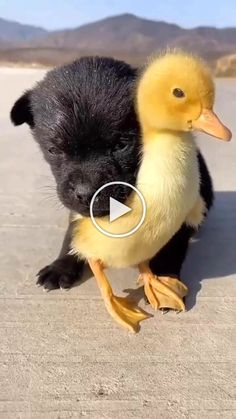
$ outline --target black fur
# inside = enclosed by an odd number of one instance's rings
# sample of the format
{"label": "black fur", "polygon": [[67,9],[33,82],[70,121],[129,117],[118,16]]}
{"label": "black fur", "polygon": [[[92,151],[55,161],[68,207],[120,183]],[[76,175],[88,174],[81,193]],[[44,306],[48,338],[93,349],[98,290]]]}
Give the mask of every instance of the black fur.
{"label": "black fur", "polygon": [[82,276],[83,272],[84,262],[79,260],[73,255],[67,254],[69,253],[73,226],[71,222],[69,222],[69,225],[63,241],[62,247],[59,255],[57,259],[49,265],[40,270],[37,275],[38,277],[37,284],[41,286],[43,285],[45,289],[50,290],[59,288],[63,288],[68,289]]}
{"label": "black fur", "polygon": [[14,125],[18,126],[24,123],[27,123],[32,129],[34,125],[33,116],[31,109],[30,92],[27,92],[21,96],[15,103],[11,111],[11,119]]}
{"label": "black fur", "polygon": [[[107,58],[90,57],[81,59],[69,65],[50,71],[42,81],[33,89],[25,93],[15,104],[11,113],[11,120],[17,125],[24,122],[28,123],[32,129],[32,133],[42,149],[45,158],[50,165],[56,181],[59,198],[66,207],[84,215],[89,215],[89,204],[95,191],[106,182],[119,180],[134,184],[139,155],[139,129],[134,109],[132,93],[135,71],[127,64]],[[109,209],[109,197],[111,189],[107,188],[94,205],[94,214],[98,216],[106,214]],[[130,190],[119,185],[112,188],[113,197],[124,202]]]}
{"label": "black fur", "polygon": [[[91,198],[97,189],[105,183],[117,180],[135,184],[140,158],[140,132],[134,108],[134,88],[137,71],[125,63],[111,58],[85,57],[71,64],[50,71],[43,80],[19,99],[12,108],[11,115],[12,122],[16,125],[27,123],[30,127],[34,137],[39,144],[56,180],[58,195],[63,204],[69,209],[85,215],[89,215],[89,206]],[[64,245],[58,259],[39,272],[38,283],[49,289],[60,287],[68,287],[73,284],[77,276],[81,275],[83,263],[68,255],[71,227],[69,227]],[[189,239],[194,232],[192,228],[184,226],[179,231],[150,264],[156,273],[178,276],[187,251]],[[131,189],[119,186],[105,189],[106,193],[100,194],[94,208],[94,214],[99,216],[109,213],[109,195],[120,201],[125,201]],[[202,156],[199,153],[199,166],[202,180],[201,193],[206,203],[207,210],[212,205],[213,195],[210,176]]]}

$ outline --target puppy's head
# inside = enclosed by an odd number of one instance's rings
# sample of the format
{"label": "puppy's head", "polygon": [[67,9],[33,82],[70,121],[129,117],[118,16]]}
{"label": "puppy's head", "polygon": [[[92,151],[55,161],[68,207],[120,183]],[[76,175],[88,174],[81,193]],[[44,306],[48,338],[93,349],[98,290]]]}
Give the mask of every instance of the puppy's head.
{"label": "puppy's head", "polygon": [[[133,106],[133,84],[136,72],[127,64],[110,58],[86,57],[68,65],[51,71],[33,89],[28,91],[16,101],[11,111],[11,120],[16,125],[27,123],[30,127],[34,136],[51,168],[53,174],[56,180],[58,195],[63,204],[70,209],[84,215],[88,215],[91,198],[98,188],[108,182],[117,181],[123,181],[134,184],[139,155],[139,129]],[[98,216],[107,214],[109,210],[109,195],[123,202],[130,192],[129,188],[117,186],[110,189],[106,188],[103,193],[99,194],[94,206],[94,214]]]}
{"label": "puppy's head", "polygon": [[[27,123],[30,127],[34,137],[40,146],[45,158],[49,163],[53,174],[56,180],[58,195],[63,204],[70,209],[84,215],[88,215],[91,198],[98,188],[108,182],[117,181],[124,181],[134,185],[139,156],[139,129],[133,105],[133,85],[135,77],[135,71],[127,64],[110,58],[86,57],[66,66],[50,71],[43,80],[17,100],[11,111],[11,120],[16,125]],[[124,202],[130,190],[122,185],[104,189],[103,193],[99,194],[94,206],[94,214],[99,216],[109,213],[109,195]]]}

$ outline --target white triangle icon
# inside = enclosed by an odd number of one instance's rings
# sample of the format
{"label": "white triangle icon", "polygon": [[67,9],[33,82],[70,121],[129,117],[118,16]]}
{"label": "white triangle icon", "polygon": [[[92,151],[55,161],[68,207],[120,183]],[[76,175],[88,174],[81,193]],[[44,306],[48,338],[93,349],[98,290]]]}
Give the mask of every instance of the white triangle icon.
{"label": "white triangle icon", "polygon": [[109,207],[109,221],[112,222],[118,218],[131,211],[133,209],[123,204],[115,199],[111,197],[110,196]]}

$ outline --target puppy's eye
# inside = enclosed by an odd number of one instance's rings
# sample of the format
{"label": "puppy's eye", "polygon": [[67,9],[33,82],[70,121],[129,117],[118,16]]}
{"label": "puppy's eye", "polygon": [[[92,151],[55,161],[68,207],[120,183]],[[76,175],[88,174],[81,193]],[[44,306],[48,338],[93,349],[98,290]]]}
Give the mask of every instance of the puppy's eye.
{"label": "puppy's eye", "polygon": [[63,154],[62,150],[61,150],[58,148],[54,146],[52,146],[48,148],[48,153],[52,156],[59,156]]}
{"label": "puppy's eye", "polygon": [[182,98],[185,97],[185,94],[183,90],[179,88],[174,88],[172,92],[174,96],[178,98]]}
{"label": "puppy's eye", "polygon": [[55,155],[57,152],[57,148],[53,146],[49,148],[48,149],[48,153],[52,155]]}
{"label": "puppy's eye", "polygon": [[122,142],[117,143],[114,148],[113,150],[116,151],[121,151],[123,152],[129,148],[129,144],[128,143],[123,141],[124,142],[120,141]]}

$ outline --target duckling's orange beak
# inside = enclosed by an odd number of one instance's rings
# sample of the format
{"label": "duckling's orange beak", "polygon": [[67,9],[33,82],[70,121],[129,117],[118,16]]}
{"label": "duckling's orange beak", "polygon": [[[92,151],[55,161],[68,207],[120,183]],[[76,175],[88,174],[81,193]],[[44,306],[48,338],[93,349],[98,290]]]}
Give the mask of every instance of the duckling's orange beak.
{"label": "duckling's orange beak", "polygon": [[225,141],[230,141],[232,136],[232,134],[230,130],[224,125],[213,111],[208,109],[202,109],[202,112],[200,116],[197,120],[193,121],[192,122],[192,128],[198,130],[202,131],[212,136]]}

